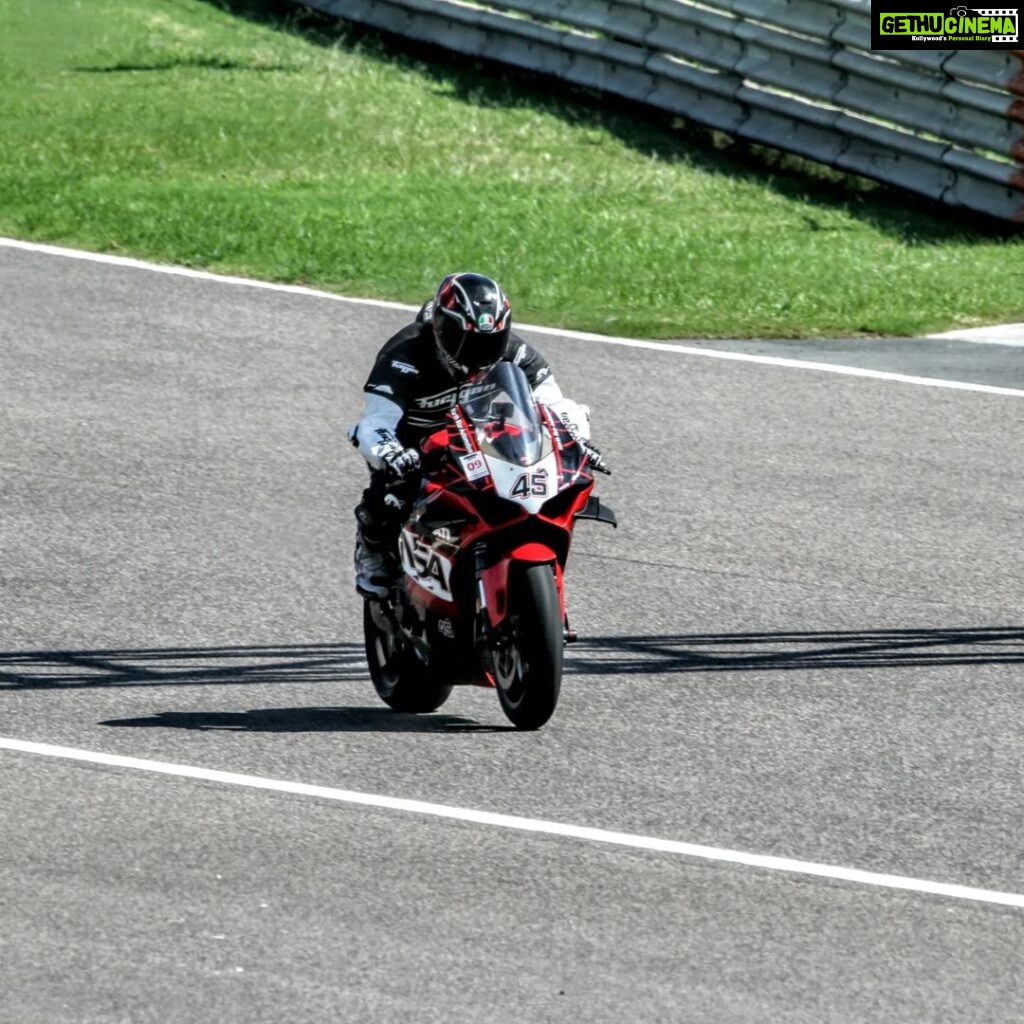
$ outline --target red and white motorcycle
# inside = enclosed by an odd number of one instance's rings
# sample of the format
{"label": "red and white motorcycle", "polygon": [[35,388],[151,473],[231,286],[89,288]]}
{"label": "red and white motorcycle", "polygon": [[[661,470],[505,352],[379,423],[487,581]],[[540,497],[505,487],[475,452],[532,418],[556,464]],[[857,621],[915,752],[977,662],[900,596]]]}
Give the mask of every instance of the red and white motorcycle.
{"label": "red and white motorcycle", "polygon": [[388,599],[365,600],[364,633],[370,673],[379,696],[393,709],[409,712],[435,711],[448,697],[454,684],[495,687],[504,713],[518,729],[536,729],[545,723],[555,710],[560,690],[564,644],[576,639],[568,624],[563,577],[576,519],[593,519],[617,525],[614,513],[591,494],[595,482],[586,452],[570,428],[534,400],[526,375],[514,364],[503,360],[463,387],[445,428],[430,436],[422,445],[423,485],[401,534],[397,555],[403,570]]}

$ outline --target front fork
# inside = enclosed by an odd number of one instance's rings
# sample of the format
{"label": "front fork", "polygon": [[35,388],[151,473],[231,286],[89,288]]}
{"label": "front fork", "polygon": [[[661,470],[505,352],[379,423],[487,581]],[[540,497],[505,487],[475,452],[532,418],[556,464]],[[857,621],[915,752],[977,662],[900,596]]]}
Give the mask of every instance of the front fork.
{"label": "front fork", "polygon": [[511,640],[509,591],[514,568],[542,564],[550,566],[554,571],[563,624],[564,643],[576,642],[577,633],[569,627],[566,611],[563,570],[554,551],[545,545],[535,544],[524,545],[488,566],[487,545],[481,541],[474,546],[476,601],[475,630],[477,647],[503,649]]}

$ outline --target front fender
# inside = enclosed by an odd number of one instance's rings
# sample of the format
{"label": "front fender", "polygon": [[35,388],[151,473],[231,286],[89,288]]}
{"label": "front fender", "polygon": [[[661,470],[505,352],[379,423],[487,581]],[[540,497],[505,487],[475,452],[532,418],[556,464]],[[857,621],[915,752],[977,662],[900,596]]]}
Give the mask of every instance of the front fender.
{"label": "front fender", "polygon": [[486,613],[487,621],[491,628],[497,628],[505,619],[509,611],[509,598],[510,582],[520,568],[541,564],[550,565],[554,571],[563,618],[565,610],[564,604],[563,576],[556,552],[549,545],[531,541],[518,546],[491,565],[478,572],[478,597],[482,611]]}

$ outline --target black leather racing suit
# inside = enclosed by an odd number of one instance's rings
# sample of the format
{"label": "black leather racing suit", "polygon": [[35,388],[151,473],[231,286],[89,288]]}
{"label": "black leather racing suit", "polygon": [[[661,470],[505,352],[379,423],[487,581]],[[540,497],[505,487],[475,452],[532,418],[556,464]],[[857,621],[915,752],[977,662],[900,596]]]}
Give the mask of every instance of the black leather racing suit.
{"label": "black leather racing suit", "polygon": [[[389,478],[375,455],[374,447],[394,437],[406,448],[418,448],[422,440],[446,424],[446,413],[456,404],[457,384],[438,359],[435,339],[425,306],[417,319],[390,338],[380,350],[364,387],[365,405],[364,415],[348,436],[370,465],[370,483],[355,511],[360,538],[365,547],[389,554],[394,550],[401,526],[419,489],[419,474],[397,481]],[[503,359],[516,363],[525,373],[538,400],[551,405],[565,400],[544,357],[514,332],[510,336]]]}

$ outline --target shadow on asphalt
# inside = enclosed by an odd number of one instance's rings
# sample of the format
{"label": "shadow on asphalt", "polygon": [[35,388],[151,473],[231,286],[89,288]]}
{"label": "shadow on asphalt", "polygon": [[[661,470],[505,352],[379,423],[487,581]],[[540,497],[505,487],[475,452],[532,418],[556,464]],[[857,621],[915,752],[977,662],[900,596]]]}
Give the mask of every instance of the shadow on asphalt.
{"label": "shadow on asphalt", "polygon": [[572,669],[592,675],[691,673],[722,671],[862,669],[984,664],[1024,664],[1024,629],[1017,627],[994,628],[839,631],[596,637],[580,642],[573,652]]}
{"label": "shadow on asphalt", "polygon": [[[1024,663],[1024,627],[930,629],[607,636],[584,638],[566,650],[565,671],[571,675],[642,675],[723,671],[863,669],[953,665]],[[0,690],[89,688],[93,687],[302,684],[370,683],[362,643],[266,645],[197,648],[62,650],[0,652]],[[314,716],[347,715],[358,729],[372,712],[364,708],[321,708],[298,711],[250,712],[259,716],[309,715]],[[272,727],[284,731],[300,725],[283,719]],[[239,724],[226,722],[197,727],[236,728]],[[268,728],[266,717],[244,727]]]}
{"label": "shadow on asphalt", "polygon": [[143,686],[333,683],[359,680],[370,683],[362,644],[324,644],[190,648],[69,650],[0,653],[0,690],[13,688],[26,689]]}
{"label": "shadow on asphalt", "polygon": [[106,726],[144,728],[150,727],[198,730],[286,733],[333,732],[489,732],[512,731],[515,727],[485,725],[464,717],[436,713],[423,715],[397,713],[384,707],[342,707],[329,707],[260,709],[243,712],[164,712],[148,717],[109,720],[99,723]]}

